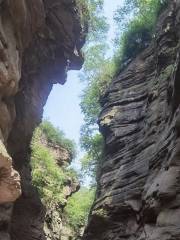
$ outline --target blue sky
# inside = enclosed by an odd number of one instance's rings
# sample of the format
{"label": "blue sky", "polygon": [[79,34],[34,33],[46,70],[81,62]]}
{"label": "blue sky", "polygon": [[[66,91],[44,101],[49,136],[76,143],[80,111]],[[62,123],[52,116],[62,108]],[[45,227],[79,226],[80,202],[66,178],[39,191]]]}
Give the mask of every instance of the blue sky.
{"label": "blue sky", "polygon": [[[54,85],[53,89],[49,97],[44,110],[44,118],[48,118],[54,125],[59,127],[66,135],[69,139],[74,139],[78,146],[80,128],[83,123],[83,116],[81,112],[79,104],[80,104],[80,100],[79,96],[80,96],[83,89],[83,83],[79,80],[78,76],[79,72],[77,71],[69,71],[68,76],[66,84],[62,86],[60,85]],[[108,22],[110,25],[110,30],[108,36],[109,43],[113,39],[114,35],[115,25],[113,21],[113,14],[118,5],[122,4],[123,0],[104,0],[104,13],[107,18]]]}

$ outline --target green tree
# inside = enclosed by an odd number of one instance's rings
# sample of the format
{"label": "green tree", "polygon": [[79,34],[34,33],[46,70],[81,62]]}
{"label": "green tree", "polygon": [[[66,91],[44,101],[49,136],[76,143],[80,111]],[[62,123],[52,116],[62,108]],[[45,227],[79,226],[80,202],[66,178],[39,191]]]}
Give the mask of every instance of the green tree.
{"label": "green tree", "polygon": [[86,176],[88,172],[90,176],[94,177],[97,170],[98,163],[102,160],[103,156],[102,154],[103,150],[103,142],[102,138],[98,132],[98,128],[97,124],[98,116],[101,110],[100,102],[99,100],[116,74],[130,62],[144,49],[148,46],[155,33],[154,28],[158,15],[162,9],[167,4],[167,0],[125,0],[123,6],[117,10],[114,18],[117,25],[117,36],[115,40],[115,52],[113,58],[108,58],[106,53],[108,48],[106,38],[102,39],[97,35],[96,41],[89,42],[85,48],[85,62],[81,78],[86,82],[86,86],[81,97],[81,108],[84,115],[84,119],[85,123],[82,127],[81,132],[81,147],[86,153],[82,160],[82,172]]}
{"label": "green tree", "polygon": [[72,159],[75,158],[76,154],[76,145],[74,141],[66,138],[64,133],[58,128],[54,127],[52,123],[50,121],[46,120],[44,120],[40,125],[39,127],[42,132],[43,133],[44,133],[48,141],[54,144],[56,144],[62,147],[63,147],[68,150],[70,154]]}
{"label": "green tree", "polygon": [[80,234],[81,228],[83,228],[87,223],[89,213],[94,200],[95,190],[93,189],[89,189],[84,187],[80,189],[80,191],[72,195],[72,196],[68,201],[67,205],[65,208],[65,212],[66,220],[71,227],[72,227],[78,237]]}
{"label": "green tree", "polygon": [[98,168],[98,163],[100,163],[102,159],[103,155],[102,156],[103,148],[103,139],[101,134],[97,133],[92,136],[83,135],[82,138],[82,143],[81,143],[86,152],[81,160],[81,172],[82,172],[84,176],[88,176],[91,177],[91,185],[94,186],[95,184],[96,176]]}
{"label": "green tree", "polygon": [[[168,2],[167,0],[124,0],[124,2],[123,6],[118,9],[117,10],[115,14],[114,18],[119,28],[120,25],[124,32],[125,31],[127,30],[129,23],[137,20],[145,22],[144,23],[144,25],[149,26],[149,28],[153,29],[155,25],[157,18],[157,17],[162,9],[162,8],[166,6]],[[119,31],[116,32],[119,34]]]}
{"label": "green tree", "polygon": [[[48,142],[52,144],[57,145],[66,149],[69,151],[69,143],[71,142],[70,139],[67,145],[67,140],[60,130],[56,128],[48,121],[44,121],[35,131],[32,139],[31,146],[31,157],[32,175],[32,179],[34,186],[36,186],[42,199],[46,205],[46,206],[50,206],[52,204],[64,205],[66,203],[66,199],[64,197],[63,189],[65,184],[68,180],[70,178],[75,181],[77,181],[77,175],[73,169],[69,169],[65,166],[59,167],[55,159],[51,150],[44,143],[44,138],[46,138]],[[75,150],[73,147],[73,151]]]}
{"label": "green tree", "polygon": [[88,32],[87,39],[86,37],[86,42],[89,43],[97,41],[101,38],[103,39],[105,37],[108,27],[108,25],[105,18],[102,13],[103,11],[103,6],[104,0],[76,0],[76,2],[81,13],[81,19],[83,23],[83,24]]}
{"label": "green tree", "polygon": [[114,72],[114,66],[113,62],[108,59],[102,63],[101,68],[98,69],[98,73],[94,74],[94,78],[90,81],[85,89],[81,98],[81,108],[84,115],[85,124],[81,128],[81,147],[86,153],[81,160],[82,168],[82,173],[87,176],[88,175],[92,177],[92,182],[94,186],[96,173],[98,169],[98,163],[100,163],[103,158],[103,148],[104,144],[103,142],[103,138],[99,131],[97,123],[98,119],[98,115],[100,114],[101,109],[100,102],[100,98],[104,93],[107,87],[112,80]]}
{"label": "green tree", "polygon": [[[103,0],[90,0],[88,1],[89,17],[89,29],[88,40],[84,48],[85,56],[85,63],[81,72],[80,77],[81,79],[86,85],[81,97],[81,109],[84,115],[85,124],[81,129],[81,145],[82,149],[86,152],[84,157],[81,159],[82,167],[81,171],[82,175],[86,175],[93,176],[94,180],[95,172],[97,167],[97,163],[101,158],[102,150],[103,146],[102,142],[102,136],[98,133],[97,118],[100,111],[99,97],[104,89],[104,83],[101,82],[105,82],[103,78],[104,74],[103,69],[99,67],[103,64],[105,68],[109,68],[109,60],[105,56],[108,46],[106,42],[108,29],[108,25],[106,19],[103,15]],[[105,58],[107,59],[105,64]]]}
{"label": "green tree", "polygon": [[162,9],[167,5],[168,0],[125,0],[124,5],[117,10],[114,18],[117,24],[118,29],[122,29],[117,31],[117,35],[115,40],[116,52],[114,58],[115,64],[117,67],[116,72],[125,66],[144,49],[148,46],[153,37],[155,37],[155,33],[154,29],[157,18]]}

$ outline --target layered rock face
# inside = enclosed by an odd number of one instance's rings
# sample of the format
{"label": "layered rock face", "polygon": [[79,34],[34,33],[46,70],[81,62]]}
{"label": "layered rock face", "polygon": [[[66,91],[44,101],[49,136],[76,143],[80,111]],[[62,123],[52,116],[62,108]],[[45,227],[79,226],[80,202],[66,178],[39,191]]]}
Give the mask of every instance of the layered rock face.
{"label": "layered rock face", "polygon": [[157,35],[150,46],[134,60],[115,78],[102,100],[103,109],[99,120],[100,128],[105,138],[105,157],[103,161],[99,178],[97,196],[89,220],[89,224],[86,230],[84,238],[86,240],[167,240],[180,240],[180,204],[180,27],[180,1],[170,1],[169,6],[161,16],[157,26]]}
{"label": "layered rock face", "polygon": [[[78,10],[73,0],[1,0],[0,3],[0,205],[0,239],[5,240],[10,238],[10,221],[11,223],[11,235],[13,240],[27,239],[44,239],[43,226],[44,217],[45,213],[37,193],[31,185],[31,177],[29,163],[29,159],[30,151],[29,146],[34,128],[38,125],[41,120],[44,105],[54,83],[65,83],[67,69],[79,69],[83,61],[80,50],[84,42],[84,33],[80,21]],[[12,214],[12,204],[20,195],[22,191],[21,197],[16,202]],[[21,178],[21,187],[20,184],[20,176]]]}

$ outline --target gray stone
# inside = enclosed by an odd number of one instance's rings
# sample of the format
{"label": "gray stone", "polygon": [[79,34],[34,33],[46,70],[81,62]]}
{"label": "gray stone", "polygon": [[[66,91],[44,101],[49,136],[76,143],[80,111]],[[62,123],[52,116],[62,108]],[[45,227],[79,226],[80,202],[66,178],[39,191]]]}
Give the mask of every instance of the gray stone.
{"label": "gray stone", "polygon": [[169,1],[169,7],[162,13],[157,24],[157,38],[153,40],[149,47],[137,56],[113,81],[102,99],[102,112],[99,118],[100,129],[105,139],[105,156],[102,162],[98,183],[98,190],[96,198],[83,239],[88,240],[180,240],[180,223],[179,219],[180,203],[179,197],[180,189],[180,161],[179,130],[180,122],[179,118],[180,108],[180,69],[179,46],[180,28],[179,30],[180,18],[180,1]]}

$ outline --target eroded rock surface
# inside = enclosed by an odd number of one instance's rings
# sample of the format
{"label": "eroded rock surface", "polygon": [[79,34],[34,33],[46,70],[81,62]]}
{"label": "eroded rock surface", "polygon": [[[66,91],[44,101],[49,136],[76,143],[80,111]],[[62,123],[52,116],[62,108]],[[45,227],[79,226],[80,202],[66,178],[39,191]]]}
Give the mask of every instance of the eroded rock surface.
{"label": "eroded rock surface", "polygon": [[15,201],[20,195],[21,194],[20,179],[18,172],[13,169],[12,164],[12,160],[10,156],[8,154],[5,147],[0,139],[0,174],[1,178],[0,183],[0,204],[6,203]]}
{"label": "eroded rock surface", "polygon": [[[84,42],[85,33],[81,24],[80,17],[75,1],[71,0],[1,0],[0,3],[0,204],[8,201],[8,205],[1,205],[2,214],[0,214],[0,239],[7,240],[11,239],[9,233],[11,227],[11,233],[12,239],[17,240],[24,239],[28,240],[39,239],[44,239],[43,224],[45,213],[36,191],[31,184],[31,177],[29,163],[30,150],[29,146],[34,128],[41,122],[43,108],[54,83],[59,83],[63,84],[66,80],[66,74],[69,69],[80,69],[83,62],[80,50]],[[22,190],[22,195],[15,204],[14,209],[12,214],[12,204],[20,195]],[[20,176],[21,178],[21,190],[20,187]]]}
{"label": "eroded rock surface", "polygon": [[101,169],[98,185],[97,197],[91,214],[84,238],[86,240],[167,240],[180,240],[180,234],[180,123],[180,27],[180,1],[170,1],[169,7],[160,17],[157,27],[157,34],[151,45],[132,62],[115,78],[102,100],[103,109],[99,120],[100,128],[105,138],[105,157]]}

